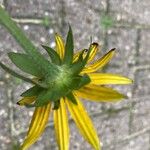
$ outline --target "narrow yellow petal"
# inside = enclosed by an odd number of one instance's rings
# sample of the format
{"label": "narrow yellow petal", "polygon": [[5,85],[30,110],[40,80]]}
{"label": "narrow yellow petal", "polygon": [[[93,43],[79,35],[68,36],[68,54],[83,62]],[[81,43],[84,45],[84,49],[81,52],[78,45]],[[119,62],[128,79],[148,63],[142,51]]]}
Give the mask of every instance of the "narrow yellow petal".
{"label": "narrow yellow petal", "polygon": [[99,60],[92,64],[88,66],[84,69],[83,69],[82,73],[91,73],[96,71],[106,65],[114,55],[115,51],[115,49],[113,49],[111,50],[101,58]]}
{"label": "narrow yellow petal", "polygon": [[56,50],[59,55],[61,59],[63,59],[65,50],[64,42],[61,36],[57,34],[55,34]]}
{"label": "narrow yellow petal", "polygon": [[40,136],[43,132],[45,128],[48,121],[48,120],[50,113],[51,108],[51,104],[49,103],[48,105],[41,107],[39,107],[35,108],[35,109],[32,119],[27,135],[27,136],[21,147],[21,150],[27,150]]}
{"label": "narrow yellow petal", "polygon": [[84,107],[78,98],[76,96],[77,104],[78,105],[73,104],[70,100],[66,100],[67,105],[72,117],[76,124],[79,129],[80,132],[87,141],[92,145],[95,150],[99,150],[101,149],[100,147],[100,143],[95,129],[90,118],[89,117]]}
{"label": "narrow yellow petal", "polygon": [[99,45],[96,43],[92,43],[91,47],[92,49],[89,56],[88,63],[93,60],[99,48]]}
{"label": "narrow yellow petal", "polygon": [[80,89],[74,92],[79,96],[79,97],[90,100],[100,102],[115,102],[123,98],[124,98],[126,97],[115,90],[112,89],[107,87],[94,85],[90,84],[88,85],[87,85]]}
{"label": "narrow yellow petal", "polygon": [[132,82],[132,80],[128,78],[118,75],[105,73],[92,73],[87,75],[89,76],[91,80],[90,84],[94,84],[98,85],[101,84],[99,85],[110,84],[131,84]]}
{"label": "narrow yellow petal", "polygon": [[59,146],[59,149],[62,150],[68,150],[69,148],[69,130],[68,119],[66,111],[64,99],[62,98],[60,101],[60,107],[56,110],[54,110],[54,120],[55,130],[57,142]]}
{"label": "narrow yellow petal", "polygon": [[32,97],[23,97],[19,102],[18,100],[17,104],[22,106],[28,104],[30,104],[34,102],[36,97],[34,96]]}
{"label": "narrow yellow petal", "polygon": [[[91,46],[92,49],[89,56],[88,62],[92,61],[94,58],[99,48],[98,44],[96,43],[92,43]],[[81,50],[75,54],[73,59],[75,60],[73,60],[74,62],[77,61],[77,59],[78,59],[80,54],[81,54],[83,50]],[[83,58],[85,58],[86,54],[87,53],[84,53]]]}

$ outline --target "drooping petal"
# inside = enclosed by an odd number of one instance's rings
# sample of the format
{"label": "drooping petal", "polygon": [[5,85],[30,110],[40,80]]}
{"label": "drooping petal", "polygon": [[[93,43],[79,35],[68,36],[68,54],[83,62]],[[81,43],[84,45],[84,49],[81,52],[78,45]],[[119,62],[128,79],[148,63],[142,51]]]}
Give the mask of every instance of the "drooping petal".
{"label": "drooping petal", "polygon": [[34,96],[30,97],[23,97],[19,102],[18,100],[17,104],[22,106],[28,104],[30,104],[34,102],[36,97]]}
{"label": "drooping petal", "polygon": [[68,150],[69,148],[69,132],[68,119],[66,110],[65,105],[65,104],[63,97],[60,101],[60,107],[58,109],[54,110],[54,121],[55,129],[56,137],[59,148],[59,150]]}
{"label": "drooping petal", "polygon": [[125,96],[121,94],[115,90],[114,90],[111,88],[100,86],[90,84],[88,85],[87,85],[77,91],[74,92],[79,96],[79,97],[93,101],[102,102],[115,102],[123,98],[125,98]]}
{"label": "drooping petal", "polygon": [[105,73],[92,73],[87,75],[89,76],[91,80],[90,84],[94,84],[98,85],[101,84],[99,85],[110,84],[128,84],[132,83],[132,80],[128,78],[118,75]]}
{"label": "drooping petal", "polygon": [[[92,45],[92,49],[87,62],[89,62],[93,60],[99,48],[99,47],[97,43],[92,43],[91,47]],[[79,57],[83,50],[82,50],[78,52],[74,55],[74,56],[73,60],[74,62],[78,60]],[[87,53],[84,53],[83,58],[85,58],[86,54]]]}
{"label": "drooping petal", "polygon": [[27,135],[27,136],[21,147],[21,150],[27,150],[40,136],[43,132],[45,128],[48,121],[48,120],[50,113],[51,108],[51,104],[49,103],[48,105],[41,107],[39,107],[35,108],[35,109],[32,119]]}
{"label": "drooping petal", "polygon": [[113,49],[111,50],[101,58],[99,60],[92,64],[88,66],[84,69],[83,69],[82,73],[91,73],[96,71],[106,65],[114,55],[115,51],[115,49]]}
{"label": "drooping petal", "polygon": [[79,129],[80,132],[87,141],[92,145],[95,150],[100,150],[100,143],[95,129],[90,118],[89,117],[84,107],[78,98],[76,96],[77,104],[78,105],[73,104],[70,100],[66,100],[67,105],[72,117],[76,124]]}
{"label": "drooping petal", "polygon": [[65,49],[64,42],[61,36],[57,34],[55,34],[56,50],[60,57],[62,59],[64,56]]}

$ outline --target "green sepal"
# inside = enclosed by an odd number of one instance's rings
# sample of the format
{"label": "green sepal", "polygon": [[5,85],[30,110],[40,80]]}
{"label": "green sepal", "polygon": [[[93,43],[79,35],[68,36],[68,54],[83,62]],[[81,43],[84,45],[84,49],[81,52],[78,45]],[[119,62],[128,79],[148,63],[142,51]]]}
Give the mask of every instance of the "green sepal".
{"label": "green sepal", "polygon": [[78,60],[72,64],[71,69],[73,74],[75,75],[79,74],[84,66],[84,62],[83,57],[85,50],[83,50],[80,54]]}
{"label": "green sepal", "polygon": [[[92,45],[91,43],[89,50],[88,48],[88,52],[87,49],[84,49],[80,55],[78,60],[74,63],[72,65],[71,69],[73,74],[77,75],[78,74],[82,71],[87,63],[90,53],[92,49]],[[83,60],[83,55],[86,50],[87,52],[87,53],[84,59]]]}
{"label": "green sepal", "polygon": [[22,97],[26,97],[37,96],[40,92],[41,91],[44,89],[36,85],[32,87],[21,94]]}
{"label": "green sepal", "polygon": [[75,90],[79,89],[83,86],[89,83],[90,83],[91,80],[90,79],[88,75],[85,74],[82,76],[79,75],[73,78],[71,83],[70,83],[69,87],[71,90]]}
{"label": "green sepal", "polygon": [[72,31],[71,26],[69,26],[69,30],[67,36],[65,48],[65,53],[63,61],[63,63],[71,65],[70,64],[72,63],[73,59],[73,54],[74,46],[73,39],[73,35]]}
{"label": "green sepal", "polygon": [[85,85],[90,83],[91,81],[91,80],[87,74],[84,74],[81,78],[78,88],[78,89]]}
{"label": "green sepal", "polygon": [[59,65],[61,64],[61,60],[59,56],[55,50],[50,47],[43,45],[42,46],[47,52],[51,59],[52,63]]}
{"label": "green sepal", "polygon": [[41,91],[37,98],[35,102],[35,107],[40,107],[46,105],[49,101],[50,103],[50,99],[52,96],[52,91],[47,90],[43,90],[42,93]]}
{"label": "green sepal", "polygon": [[66,95],[66,96],[70,101],[76,105],[77,105],[77,102],[75,96],[74,97],[73,92],[72,94],[71,92]]}
{"label": "green sepal", "polygon": [[30,74],[38,77],[42,77],[43,75],[43,71],[41,67],[36,64],[36,63],[32,58],[32,57],[26,54],[25,54],[10,52],[8,55],[12,62],[19,68],[23,71]]}
{"label": "green sepal", "polygon": [[42,106],[48,103],[49,101],[54,102],[61,98],[62,97],[66,95],[70,92],[70,88],[69,90],[68,88],[64,86],[62,87],[54,87],[50,89],[44,90],[39,94],[35,102],[35,106],[37,107]]}

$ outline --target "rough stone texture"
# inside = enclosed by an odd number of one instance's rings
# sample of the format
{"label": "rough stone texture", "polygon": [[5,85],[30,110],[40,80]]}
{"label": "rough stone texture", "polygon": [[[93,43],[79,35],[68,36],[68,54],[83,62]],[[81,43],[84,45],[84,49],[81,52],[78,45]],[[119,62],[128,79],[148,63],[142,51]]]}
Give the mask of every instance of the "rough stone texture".
{"label": "rough stone texture", "polygon": [[122,1],[118,0],[114,1],[115,0],[110,0],[109,3],[110,12],[115,12],[114,15],[120,15],[121,21],[125,21],[133,23],[138,23],[148,25],[150,25],[150,20],[148,19],[150,14],[149,8],[150,4],[150,1],[145,1],[147,0],[142,1],[138,0],[124,0],[126,1],[120,0]]}
{"label": "rough stone texture", "polygon": [[[129,98],[117,103],[105,103],[93,103],[83,100],[86,108],[91,117],[101,139],[102,147],[103,150],[150,150],[150,103],[149,99],[150,95],[150,44],[149,40],[150,36],[150,0],[95,0],[91,2],[90,0],[38,0],[0,0],[0,4],[3,4],[12,17],[18,20],[20,26],[35,45],[39,47],[42,53],[46,54],[39,45],[44,44],[55,46],[54,39],[54,33],[59,31],[65,38],[68,28],[67,24],[70,23],[73,29],[75,37],[75,49],[88,48],[91,35],[93,40],[103,45],[101,52],[99,52],[95,59],[100,57],[110,49],[115,47],[117,50],[116,55],[109,64],[102,71],[122,74],[131,78],[134,80],[134,84],[126,86],[112,86],[115,88],[129,97]],[[10,150],[17,142],[21,143],[25,137],[30,119],[33,113],[33,109],[29,109],[22,107],[16,106],[16,102],[20,97],[21,92],[30,87],[30,85],[24,83],[16,78],[12,77],[1,69],[0,70],[0,150]],[[14,67],[7,57],[7,53],[11,51],[17,52],[15,51],[22,52],[21,48],[9,33],[0,25],[0,60],[20,71],[15,67]],[[43,135],[30,149],[33,150],[53,150],[58,149],[56,144],[54,130],[53,131],[52,114],[49,123]],[[71,119],[70,121],[70,128],[71,132],[70,145],[70,150],[90,150],[91,146],[81,137],[75,125]],[[43,23],[44,19],[48,19],[48,25]]]}
{"label": "rough stone texture", "polygon": [[139,60],[139,63],[147,64],[150,63],[150,58],[149,60],[150,56],[150,53],[148,48],[150,47],[150,42],[146,39],[150,39],[150,30],[146,29],[145,30],[141,30],[141,36],[140,34],[141,39],[140,42],[139,53],[138,57],[142,58],[137,60]]}

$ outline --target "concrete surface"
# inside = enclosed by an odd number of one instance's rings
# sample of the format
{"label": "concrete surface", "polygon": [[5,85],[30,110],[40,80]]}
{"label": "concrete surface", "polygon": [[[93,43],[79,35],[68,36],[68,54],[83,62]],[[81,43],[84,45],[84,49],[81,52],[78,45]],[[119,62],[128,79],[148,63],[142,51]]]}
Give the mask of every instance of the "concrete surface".
{"label": "concrete surface", "polygon": [[[48,44],[54,47],[54,33],[57,32],[65,36],[68,28],[68,21],[72,26],[75,37],[75,47],[78,49],[89,46],[90,39],[91,35],[94,40],[102,45],[102,52],[98,54],[97,58],[113,47],[117,48],[117,53],[109,65],[103,71],[126,75],[134,80],[134,84],[127,86],[113,86],[118,90],[128,95],[129,99],[126,99],[118,103],[112,104],[108,104],[84,102],[88,111],[91,116],[103,144],[102,150],[150,150],[150,67],[150,0],[92,0],[94,1],[86,0],[17,0],[0,0],[0,4],[4,5],[6,9],[11,15],[20,25],[36,46],[40,47],[40,44]],[[20,93],[29,87],[29,85],[9,75],[0,68],[0,150],[8,150],[17,149],[17,142],[22,142],[25,135],[31,117],[33,112],[31,109],[20,107],[15,104],[19,98]],[[11,51],[23,51],[16,42],[4,28],[0,25],[0,60],[11,66],[12,66],[6,54]],[[53,128],[52,117],[43,135],[36,144],[35,144],[29,149],[34,150],[53,150],[57,149]],[[70,150],[89,150],[92,148],[83,139],[79,134],[74,123],[70,120],[71,136]]]}

